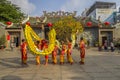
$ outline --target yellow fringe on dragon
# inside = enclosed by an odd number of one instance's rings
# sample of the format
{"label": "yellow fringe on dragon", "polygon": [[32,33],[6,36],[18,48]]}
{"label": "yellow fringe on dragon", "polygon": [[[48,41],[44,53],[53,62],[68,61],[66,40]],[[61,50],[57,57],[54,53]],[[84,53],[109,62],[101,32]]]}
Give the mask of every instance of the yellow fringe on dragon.
{"label": "yellow fringe on dragon", "polygon": [[49,42],[48,48],[43,50],[39,50],[35,44],[35,42],[33,40],[34,37],[34,40],[42,40],[32,29],[29,25],[26,25],[25,28],[25,37],[28,44],[29,49],[34,53],[32,54],[38,55],[42,54],[40,55],[46,55],[51,54],[54,48],[55,43],[56,39],[56,33],[54,29],[51,29],[48,34]]}

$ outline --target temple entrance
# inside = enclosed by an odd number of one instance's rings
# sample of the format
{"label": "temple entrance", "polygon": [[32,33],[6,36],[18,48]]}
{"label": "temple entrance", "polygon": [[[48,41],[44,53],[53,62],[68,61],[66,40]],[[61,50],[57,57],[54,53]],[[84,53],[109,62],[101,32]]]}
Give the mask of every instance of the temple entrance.
{"label": "temple entrance", "polygon": [[17,48],[19,45],[19,37],[14,37],[14,43]]}
{"label": "temple entrance", "polygon": [[16,47],[20,46],[20,32],[9,32],[10,36],[10,44],[13,44],[15,48]]}

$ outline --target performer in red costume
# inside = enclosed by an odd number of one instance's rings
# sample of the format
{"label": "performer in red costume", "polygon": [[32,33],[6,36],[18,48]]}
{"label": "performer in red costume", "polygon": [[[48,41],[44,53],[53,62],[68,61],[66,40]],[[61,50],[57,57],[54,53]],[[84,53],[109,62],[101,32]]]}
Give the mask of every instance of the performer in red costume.
{"label": "performer in red costume", "polygon": [[80,64],[84,64],[85,52],[85,43],[82,36],[79,44],[80,48],[80,55],[81,59]]}
{"label": "performer in red costume", "polygon": [[58,63],[57,62],[57,56],[58,46],[56,45],[55,44],[54,49],[52,52],[52,59],[54,64]]}
{"label": "performer in red costume", "polygon": [[[48,48],[48,44],[46,40],[43,39],[41,42],[41,49],[43,50],[47,48]],[[49,64],[48,63],[48,60],[49,56],[47,55],[45,55],[45,65]]]}
{"label": "performer in red costume", "polygon": [[24,39],[22,39],[21,50],[21,58],[22,64],[27,64],[27,44]]}
{"label": "performer in red costume", "polygon": [[[36,65],[39,65],[40,63],[40,55],[36,55]],[[37,48],[40,50],[41,50],[41,43],[42,42],[38,41],[36,43]]]}
{"label": "performer in red costume", "polygon": [[60,55],[60,64],[64,64],[64,56],[66,52],[66,46],[63,42],[62,47],[62,49]]}
{"label": "performer in red costume", "polygon": [[67,58],[68,62],[72,65],[73,64],[73,60],[71,55],[72,53],[72,44],[70,40],[68,43],[67,56]]}

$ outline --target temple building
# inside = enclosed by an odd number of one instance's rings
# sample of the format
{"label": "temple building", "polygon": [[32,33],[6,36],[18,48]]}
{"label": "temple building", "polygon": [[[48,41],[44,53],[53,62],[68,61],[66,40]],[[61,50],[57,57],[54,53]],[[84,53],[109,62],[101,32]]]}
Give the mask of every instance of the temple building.
{"label": "temple building", "polygon": [[[109,43],[113,41],[118,38],[120,37],[118,36],[116,36],[116,31],[118,32],[116,29],[117,26],[118,28],[120,17],[119,19],[120,12],[116,12],[116,3],[108,2],[98,2],[98,1],[94,3],[89,9],[85,9],[85,10],[81,15],[81,17],[76,16],[76,11],[70,12],[59,11],[55,12],[49,12],[43,11],[43,15],[39,17],[28,17],[30,18],[26,21],[30,22],[32,28],[36,33],[36,34],[42,38],[46,38],[47,40],[47,34],[49,30],[47,23],[50,22],[54,23],[54,22],[58,20],[62,17],[64,16],[71,15],[77,20],[81,23],[84,29],[84,32],[78,35],[77,36],[77,43],[80,39],[80,37],[84,37],[88,42],[89,40],[90,46],[103,45],[106,39],[108,43],[109,46],[111,44]],[[13,42],[15,47],[19,47],[21,43],[21,40],[25,38],[24,35],[24,31],[25,23],[23,24],[14,24],[13,26],[9,27],[6,25],[4,25],[5,34],[7,42],[6,43],[7,45],[5,46],[10,46],[11,42],[12,44]]]}

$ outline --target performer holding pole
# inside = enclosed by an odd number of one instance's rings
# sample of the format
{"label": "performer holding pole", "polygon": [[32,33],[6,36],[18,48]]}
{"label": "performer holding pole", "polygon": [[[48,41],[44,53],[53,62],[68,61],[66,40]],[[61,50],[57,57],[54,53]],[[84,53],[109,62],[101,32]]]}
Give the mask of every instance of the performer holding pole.
{"label": "performer holding pole", "polygon": [[[40,55],[36,55],[36,65],[39,65],[40,63]],[[37,41],[36,45],[39,50],[41,50],[41,42],[39,41]]]}
{"label": "performer holding pole", "polygon": [[22,39],[21,50],[21,58],[22,64],[27,64],[27,44],[24,39]]}
{"label": "performer holding pole", "polygon": [[[41,46],[42,51],[43,50],[47,48],[48,48],[48,43],[44,38],[41,43],[42,43]],[[48,60],[49,56],[47,55],[45,55],[45,65],[49,64],[48,63]]]}
{"label": "performer holding pole", "polygon": [[72,65],[73,64],[73,60],[71,55],[72,53],[72,45],[71,40],[69,40],[68,45],[67,54],[67,58],[68,62]]}
{"label": "performer holding pole", "polygon": [[83,39],[83,38],[82,36],[79,44],[80,48],[80,57],[81,59],[80,64],[84,64],[85,52],[85,43]]}
{"label": "performer holding pole", "polygon": [[60,64],[64,64],[64,56],[66,52],[66,46],[63,42],[62,47],[62,49],[60,55]]}
{"label": "performer holding pole", "polygon": [[54,50],[52,52],[52,59],[54,64],[58,63],[57,62],[57,55],[58,49],[57,42],[55,46],[54,45]]}

